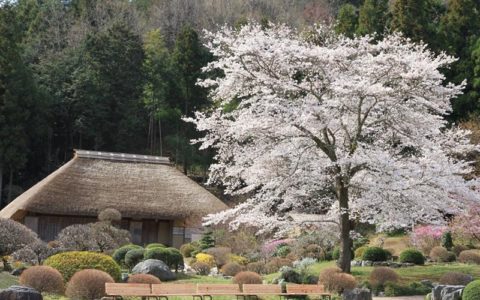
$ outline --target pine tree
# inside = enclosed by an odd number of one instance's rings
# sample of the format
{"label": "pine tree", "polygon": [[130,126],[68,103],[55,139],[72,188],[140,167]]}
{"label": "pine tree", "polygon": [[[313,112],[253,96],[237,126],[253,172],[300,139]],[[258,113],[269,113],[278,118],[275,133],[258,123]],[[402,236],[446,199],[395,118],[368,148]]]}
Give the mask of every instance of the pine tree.
{"label": "pine tree", "polygon": [[361,35],[377,33],[378,36],[381,37],[385,29],[387,21],[388,9],[388,0],[365,0],[364,4],[360,7],[359,14],[359,19],[358,24],[357,33]]}
{"label": "pine tree", "polygon": [[351,38],[355,33],[357,27],[358,19],[356,10],[356,7],[350,4],[345,4],[340,7],[337,18],[337,22],[335,26],[335,31],[338,33],[343,34]]}
{"label": "pine tree", "polygon": [[395,0],[392,7],[392,18],[390,24],[391,31],[397,31],[401,32],[416,42],[421,41],[428,42],[430,39],[429,25],[428,12],[430,11],[429,0]]}

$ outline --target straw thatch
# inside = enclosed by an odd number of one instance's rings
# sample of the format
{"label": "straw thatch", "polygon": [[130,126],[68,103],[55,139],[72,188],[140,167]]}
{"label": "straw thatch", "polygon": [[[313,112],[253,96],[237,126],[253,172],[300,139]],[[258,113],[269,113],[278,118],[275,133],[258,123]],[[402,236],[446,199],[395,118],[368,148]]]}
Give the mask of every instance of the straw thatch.
{"label": "straw thatch", "polygon": [[165,158],[157,159],[151,156],[132,156],[130,160],[127,155],[108,153],[78,151],[73,159],[17,198],[0,212],[0,217],[19,220],[28,213],[56,215],[85,216],[96,216],[102,210],[108,208],[115,208],[119,210],[124,218],[145,219],[180,219],[201,216],[226,209],[226,205],[212,194],[169,164]]}

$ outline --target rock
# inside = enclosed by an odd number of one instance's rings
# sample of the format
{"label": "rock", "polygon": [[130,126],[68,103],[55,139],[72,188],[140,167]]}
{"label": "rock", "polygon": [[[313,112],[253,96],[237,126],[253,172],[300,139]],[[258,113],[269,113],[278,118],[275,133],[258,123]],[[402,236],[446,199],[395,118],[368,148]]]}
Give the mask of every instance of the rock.
{"label": "rock", "polygon": [[12,286],[8,288],[0,291],[0,300],[43,300],[43,298],[41,294],[33,288],[21,286]]}
{"label": "rock", "polygon": [[372,266],[373,262],[371,261],[362,261],[362,267],[368,266]]}
{"label": "rock", "polygon": [[351,266],[354,267],[358,267],[362,265],[362,262],[361,261],[353,260],[351,262]]}
{"label": "rock", "polygon": [[23,272],[25,269],[26,271],[26,267],[19,267],[21,268],[17,268],[10,272],[12,273],[9,274],[16,276],[20,276]]}
{"label": "rock", "polygon": [[372,300],[372,295],[370,290],[366,289],[364,289],[356,288],[352,290],[348,290],[344,291],[342,300]]}
{"label": "rock", "polygon": [[149,274],[157,277],[162,281],[167,281],[177,279],[175,275],[163,261],[154,259],[149,259],[139,263],[133,268],[132,273],[135,274]]}
{"label": "rock", "polygon": [[[450,294],[458,290],[462,291],[464,288],[464,286],[443,285],[437,285],[439,286],[435,286],[432,290],[432,300],[444,300],[443,296],[444,297],[448,294]],[[454,299],[456,298],[451,298]]]}
{"label": "rock", "polygon": [[210,270],[210,274],[208,275],[212,276],[216,276],[219,275],[219,271],[217,267],[215,267]]}
{"label": "rock", "polygon": [[456,290],[450,293],[445,293],[445,295],[442,295],[442,300],[461,300],[461,296],[463,289],[458,289],[460,290]]}

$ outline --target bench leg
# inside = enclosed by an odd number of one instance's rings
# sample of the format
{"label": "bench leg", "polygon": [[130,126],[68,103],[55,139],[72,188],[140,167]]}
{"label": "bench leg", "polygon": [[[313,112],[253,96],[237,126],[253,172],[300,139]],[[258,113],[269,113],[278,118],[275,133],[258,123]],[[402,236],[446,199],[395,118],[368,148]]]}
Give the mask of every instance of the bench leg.
{"label": "bench leg", "polygon": [[196,300],[197,296],[200,300],[203,300],[203,296],[199,295],[192,295],[192,297],[193,299],[191,300]]}

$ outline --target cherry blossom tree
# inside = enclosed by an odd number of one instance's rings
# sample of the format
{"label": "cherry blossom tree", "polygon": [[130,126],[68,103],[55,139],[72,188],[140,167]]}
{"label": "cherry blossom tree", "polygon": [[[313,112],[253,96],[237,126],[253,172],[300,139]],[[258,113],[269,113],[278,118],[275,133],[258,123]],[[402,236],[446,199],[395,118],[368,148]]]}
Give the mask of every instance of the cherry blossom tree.
{"label": "cherry blossom tree", "polygon": [[445,77],[438,71],[456,60],[444,54],[436,55],[425,46],[416,44],[398,34],[389,35],[378,41],[369,36],[350,38],[335,35],[329,28],[319,26],[306,32],[299,32],[286,26],[273,24],[268,28],[252,23],[238,30],[225,27],[215,33],[207,33],[207,45],[217,59],[205,68],[206,72],[221,71],[224,75],[214,79],[202,80],[199,84],[210,89],[216,109],[199,113],[191,120],[206,136],[198,141],[203,149],[210,147],[217,149],[216,163],[211,166],[209,183],[225,185],[227,193],[252,195],[249,199],[234,208],[208,217],[205,224],[228,222],[233,227],[246,223],[259,227],[260,232],[271,231],[282,233],[306,222],[295,222],[294,214],[316,215],[315,221],[338,223],[342,246],[340,264],[343,271],[350,272],[352,237],[357,222],[375,223],[379,230],[409,226],[415,223],[443,223],[443,214],[460,212],[464,206],[462,202],[474,199],[474,193],[462,176],[471,171],[469,163],[459,159],[461,153],[472,150],[466,131],[447,127],[443,116],[451,111],[450,100],[460,94],[463,85],[444,84]]}

